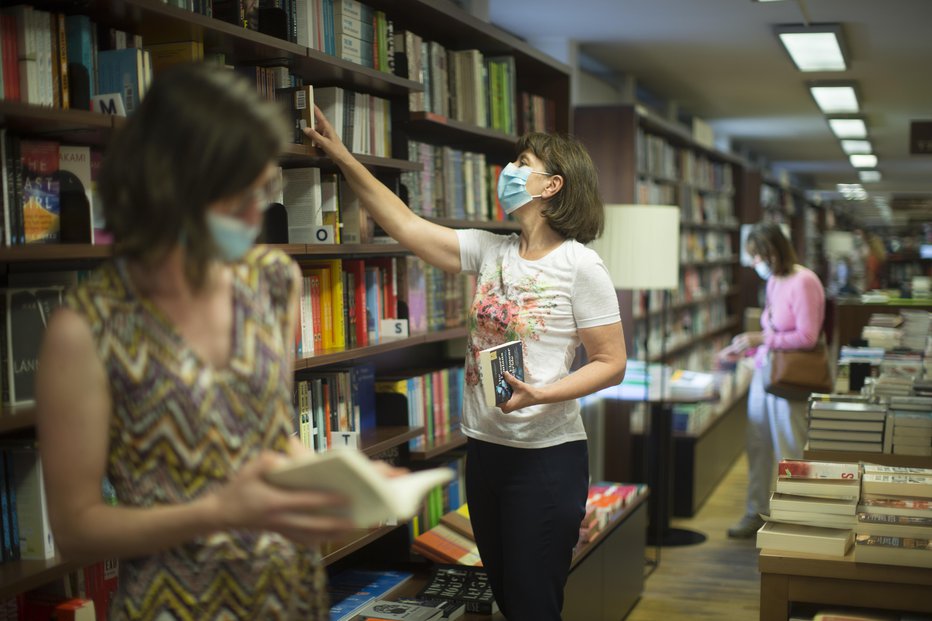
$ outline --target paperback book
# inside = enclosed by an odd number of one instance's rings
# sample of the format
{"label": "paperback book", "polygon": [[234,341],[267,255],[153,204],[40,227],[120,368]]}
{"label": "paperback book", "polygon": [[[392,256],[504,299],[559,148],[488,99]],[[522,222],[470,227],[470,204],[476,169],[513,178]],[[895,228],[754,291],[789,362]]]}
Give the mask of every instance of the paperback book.
{"label": "paperback book", "polygon": [[452,565],[438,565],[433,568],[427,584],[418,595],[420,597],[452,600],[464,603],[467,612],[485,614],[495,614],[499,610],[493,596],[487,573],[483,569],[475,567]]}
{"label": "paperback book", "polygon": [[408,520],[418,512],[425,497],[432,488],[451,481],[455,473],[449,468],[433,468],[393,477],[388,477],[381,473],[375,463],[361,452],[348,449],[336,449],[321,454],[309,452],[290,461],[267,475],[270,483],[289,489],[313,489],[330,491],[347,496],[351,502],[348,511],[349,516],[357,526],[364,528],[395,520]]}
{"label": "paperback book", "polygon": [[439,608],[425,606],[418,604],[381,599],[377,599],[364,607],[355,617],[356,621],[427,621],[441,619]]}
{"label": "paperback book", "polygon": [[513,392],[512,388],[505,377],[504,373],[509,372],[518,379],[524,381],[523,347],[521,341],[515,340],[497,346],[479,351],[480,375],[487,407],[497,407],[508,401],[511,397]]}

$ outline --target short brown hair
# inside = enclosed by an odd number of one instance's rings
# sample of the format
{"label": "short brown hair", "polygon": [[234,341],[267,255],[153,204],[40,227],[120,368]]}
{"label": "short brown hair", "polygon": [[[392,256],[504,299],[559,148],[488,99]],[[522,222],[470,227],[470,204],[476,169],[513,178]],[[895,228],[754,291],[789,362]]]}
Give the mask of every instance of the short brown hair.
{"label": "short brown hair", "polygon": [[749,233],[746,243],[746,248],[749,254],[758,256],[769,265],[773,274],[779,276],[785,276],[791,273],[797,262],[797,257],[795,251],[791,245],[778,224],[770,222],[763,222],[754,225]]}
{"label": "short brown hair", "polygon": [[229,69],[201,64],[186,64],[170,68],[157,77],[138,108],[114,136],[102,166],[99,185],[107,228],[115,236],[114,255],[124,256],[151,266],[182,240],[185,247],[185,275],[195,289],[203,285],[208,264],[217,251],[206,225],[206,209],[211,203],[243,192],[282,151],[288,131],[281,108],[260,98],[252,84]]}
{"label": "short brown hair", "polygon": [[581,143],[573,137],[547,133],[533,132],[520,137],[516,143],[516,155],[528,150],[544,163],[547,173],[562,176],[564,181],[561,190],[547,201],[542,213],[552,228],[567,239],[573,239],[585,244],[600,236],[604,226],[604,208],[599,195],[598,176],[590,156]]}

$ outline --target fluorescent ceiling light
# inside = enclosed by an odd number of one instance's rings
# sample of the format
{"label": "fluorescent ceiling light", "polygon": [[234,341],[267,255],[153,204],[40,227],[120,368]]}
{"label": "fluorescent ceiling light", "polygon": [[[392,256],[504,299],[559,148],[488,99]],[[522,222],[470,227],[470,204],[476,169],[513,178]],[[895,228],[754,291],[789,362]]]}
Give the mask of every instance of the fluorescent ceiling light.
{"label": "fluorescent ceiling light", "polygon": [[838,138],[857,138],[862,139],[867,137],[867,132],[866,125],[862,119],[848,119],[835,118],[827,120],[832,130]]}
{"label": "fluorescent ceiling light", "polygon": [[873,168],[877,166],[877,156],[872,154],[855,154],[849,156],[851,164],[856,168]]}
{"label": "fluorescent ceiling light", "polygon": [[867,193],[860,184],[837,184],[837,189],[846,200],[865,200],[867,197]]}
{"label": "fluorescent ceiling light", "polygon": [[873,150],[869,140],[864,140],[846,139],[840,141],[844,152],[849,155],[856,154],[871,153]]}
{"label": "fluorescent ceiling light", "polygon": [[813,25],[809,26],[778,26],[775,30],[794,63],[800,71],[808,72],[825,71],[843,71],[847,69],[846,59],[842,46],[840,25]]}
{"label": "fluorescent ceiling light", "polygon": [[850,85],[810,85],[810,91],[818,106],[824,114],[836,114],[859,113],[859,105],[856,93],[854,87]]}
{"label": "fluorescent ceiling light", "polygon": [[862,183],[873,183],[881,181],[882,176],[880,172],[876,170],[860,170],[859,173],[859,177]]}

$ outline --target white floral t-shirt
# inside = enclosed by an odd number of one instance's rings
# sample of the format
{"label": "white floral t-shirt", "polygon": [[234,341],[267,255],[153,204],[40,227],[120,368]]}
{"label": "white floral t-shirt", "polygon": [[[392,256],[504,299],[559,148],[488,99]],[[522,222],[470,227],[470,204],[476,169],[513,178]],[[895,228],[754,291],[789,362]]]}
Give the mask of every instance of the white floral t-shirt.
{"label": "white floral t-shirt", "polygon": [[519,254],[518,234],[501,235],[479,230],[458,230],[462,271],[478,274],[476,294],[469,311],[462,431],[469,437],[493,443],[523,448],[541,448],[587,438],[576,401],[535,405],[506,414],[498,408],[486,407],[478,371],[478,351],[513,340],[522,340],[526,382],[536,386],[552,384],[568,374],[580,341],[577,330],[620,322],[618,301],[611,279],[601,259],[595,251],[574,240],[567,240],[540,260],[525,260]]}

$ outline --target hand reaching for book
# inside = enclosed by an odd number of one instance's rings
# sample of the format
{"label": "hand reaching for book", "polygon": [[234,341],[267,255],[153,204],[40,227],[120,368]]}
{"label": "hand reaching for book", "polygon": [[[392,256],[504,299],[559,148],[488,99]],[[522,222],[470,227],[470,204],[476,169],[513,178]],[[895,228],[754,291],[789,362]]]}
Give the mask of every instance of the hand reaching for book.
{"label": "hand reaching for book", "polygon": [[314,108],[315,124],[316,128],[307,127],[303,129],[304,134],[313,141],[314,145],[320,148],[329,157],[338,164],[353,159],[353,157],[342,141],[339,135],[320,109],[315,104]]}
{"label": "hand reaching for book", "polygon": [[246,465],[209,498],[215,520],[223,529],[263,530],[276,532],[296,542],[313,545],[345,535],[352,527],[350,520],[334,513],[341,512],[346,506],[346,500],[341,495],[323,491],[297,491],[284,489],[270,484],[265,480],[266,474],[282,464],[287,457],[271,451],[264,451]]}

